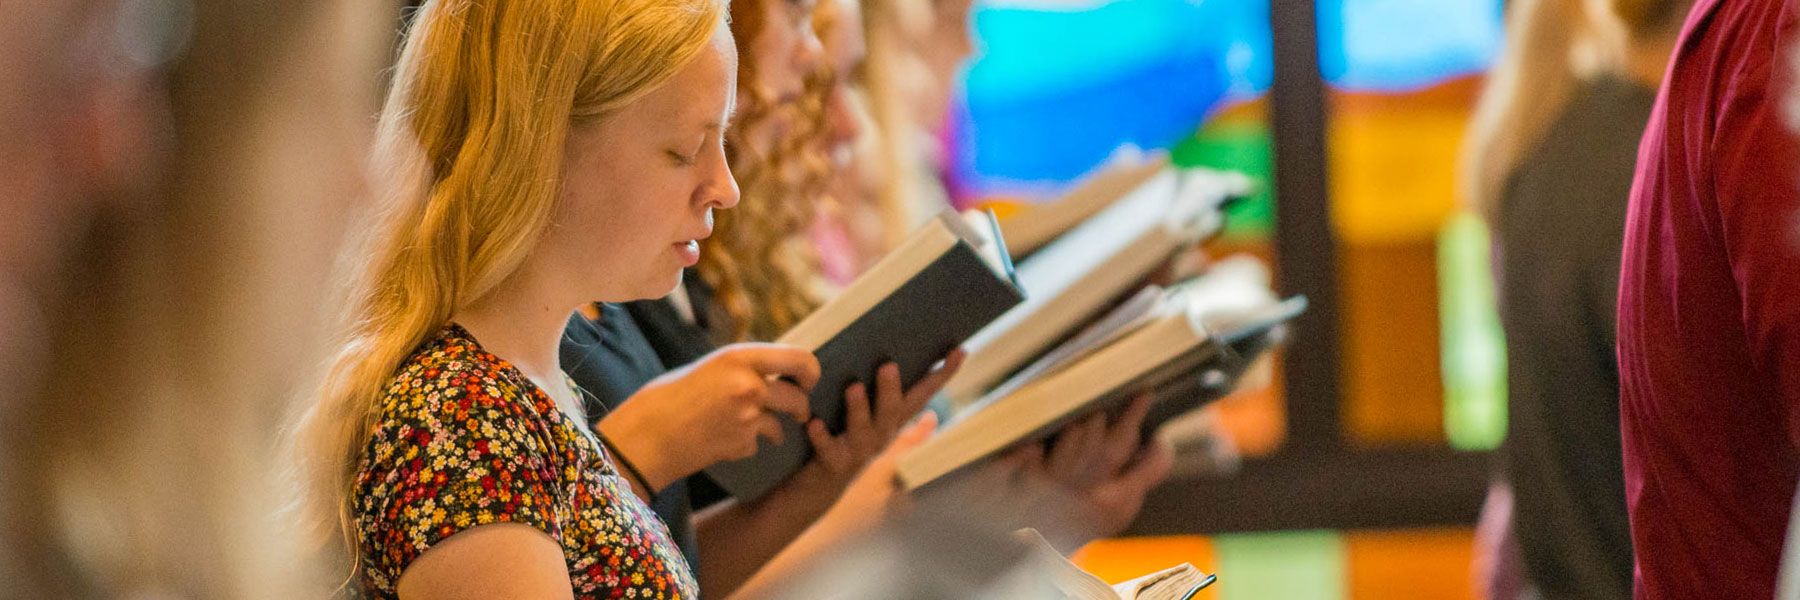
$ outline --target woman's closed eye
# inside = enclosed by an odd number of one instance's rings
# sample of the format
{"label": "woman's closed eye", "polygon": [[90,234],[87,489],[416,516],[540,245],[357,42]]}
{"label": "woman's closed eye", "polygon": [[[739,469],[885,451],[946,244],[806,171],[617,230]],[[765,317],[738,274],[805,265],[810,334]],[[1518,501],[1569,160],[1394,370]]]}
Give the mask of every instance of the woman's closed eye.
{"label": "woman's closed eye", "polygon": [[674,150],[669,150],[665,152],[673,162],[679,166],[691,166],[695,164],[697,157],[694,155],[687,154]]}

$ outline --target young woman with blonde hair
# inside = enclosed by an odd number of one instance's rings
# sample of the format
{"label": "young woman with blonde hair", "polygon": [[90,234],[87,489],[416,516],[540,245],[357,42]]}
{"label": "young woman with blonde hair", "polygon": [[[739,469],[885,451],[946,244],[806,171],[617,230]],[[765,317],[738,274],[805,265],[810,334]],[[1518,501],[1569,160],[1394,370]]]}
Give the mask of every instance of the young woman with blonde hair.
{"label": "young woman with blonde hair", "polygon": [[[802,350],[766,345],[730,346],[651,384],[590,429],[556,356],[565,321],[579,304],[661,296],[676,285],[711,228],[711,212],[735,206],[738,195],[720,143],[731,112],[737,58],[722,2],[711,0],[444,0],[423,4],[407,36],[383,118],[381,154],[401,183],[370,236],[343,349],[301,432],[315,499],[353,550],[356,586],[371,597],[693,597],[700,593],[692,571],[642,497],[711,463],[749,455],[760,437],[779,437],[776,412],[807,419],[803,390],[818,376],[817,361]],[[874,517],[865,508],[892,494],[891,471],[878,459],[842,498],[857,510],[831,511],[743,589],[751,596],[836,537],[857,530]]]}
{"label": "young woman with blonde hair", "polygon": [[[745,0],[731,4],[731,29],[741,48],[733,127],[726,132],[725,158],[739,181],[745,201],[718,216],[713,236],[700,241],[700,260],[671,299],[622,303],[595,302],[568,321],[562,348],[563,367],[585,394],[590,420],[616,412],[665,371],[685,368],[729,341],[773,339],[815,306],[816,290],[807,289],[813,262],[796,234],[806,222],[823,165],[805,158],[811,131],[794,117],[804,81],[819,60],[819,42],[810,27],[811,1]],[[755,502],[734,502],[703,474],[657,482],[651,503],[698,576],[699,586],[708,596],[731,593],[836,503],[853,476],[892,440],[954,369],[953,363],[904,391],[895,372],[884,371],[871,391],[857,385],[846,391],[846,402],[855,409],[845,431],[833,436],[817,423],[806,431],[817,455],[795,475]],[[615,442],[629,445],[638,431],[622,428],[614,433]]]}
{"label": "young woman with blonde hair", "polygon": [[1623,598],[1631,594],[1633,561],[1621,451],[1618,374],[1615,349],[1621,247],[1639,142],[1650,116],[1658,84],[1690,2],[1683,0],[1522,0],[1509,5],[1508,48],[1490,75],[1472,122],[1461,173],[1464,198],[1493,224],[1500,309],[1508,346],[1509,435],[1502,450],[1504,488],[1497,487],[1484,514],[1481,559],[1495,575],[1487,594],[1495,598],[1517,597],[1526,584],[1543,598]]}
{"label": "young woman with blonde hair", "polygon": [[[830,171],[825,147],[858,131],[834,131],[825,121],[826,92],[840,89],[844,80],[827,76],[829,72],[854,70],[860,61],[860,42],[855,56],[832,56],[828,65],[811,25],[816,6],[810,1],[748,0],[733,4],[732,28],[741,45],[738,116],[727,136],[727,160],[741,181],[744,201],[721,217],[715,235],[704,242],[700,263],[671,299],[617,304],[599,303],[570,321],[563,348],[564,367],[586,392],[596,415],[628,405],[627,399],[668,367],[680,367],[708,353],[717,343],[776,337],[814,307],[819,266],[804,237]],[[696,567],[702,589],[710,596],[729,592],[810,525],[836,500],[851,476],[891,441],[955,369],[955,355],[943,367],[911,388],[903,390],[892,367],[878,371],[874,386],[846,389],[847,429],[835,437],[815,423],[807,431],[816,458],[770,493],[752,502],[729,502],[703,474],[659,488],[655,505]],[[1135,515],[1134,505],[1167,468],[1153,458],[1132,464],[1131,477],[1122,477],[1124,457],[1085,491],[1107,483],[1106,523]],[[1067,449],[1056,465],[1102,472],[1112,455],[1097,452],[1076,461]],[[860,34],[862,21],[851,3],[839,29]],[[1089,425],[1076,434],[1097,441],[1104,432]],[[1105,430],[1120,440],[1132,424]],[[1109,529],[1084,520],[1079,528]]]}

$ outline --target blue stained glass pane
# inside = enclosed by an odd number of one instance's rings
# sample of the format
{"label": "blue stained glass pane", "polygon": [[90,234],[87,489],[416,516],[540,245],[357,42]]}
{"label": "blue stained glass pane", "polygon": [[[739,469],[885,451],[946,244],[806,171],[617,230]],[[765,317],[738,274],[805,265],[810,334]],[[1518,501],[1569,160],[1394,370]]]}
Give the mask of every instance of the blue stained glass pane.
{"label": "blue stained glass pane", "polygon": [[1254,97],[1268,88],[1271,72],[1266,0],[1117,0],[1076,6],[1043,3],[979,4],[973,17],[983,51],[970,68],[964,88],[965,121],[953,127],[956,179],[975,185],[976,192],[1068,181],[1095,167],[1119,145],[1128,143],[1147,148],[1167,148],[1192,135],[1214,107],[1228,97]]}
{"label": "blue stained glass pane", "polygon": [[[1189,137],[1220,103],[1257,97],[1268,91],[1273,73],[1267,0],[1112,0],[1086,4],[1030,0],[978,2],[973,17],[982,52],[970,66],[952,125],[950,177],[977,194],[1029,191],[1048,192],[1090,170],[1122,143],[1164,149]],[[1503,43],[1502,0],[1317,0],[1321,75],[1335,87],[1350,91],[1398,92],[1418,89],[1485,70]]]}
{"label": "blue stained glass pane", "polygon": [[1451,78],[1483,72],[1498,53],[1504,37],[1501,0],[1317,0],[1321,75],[1332,85],[1353,91],[1405,91],[1426,87]]}

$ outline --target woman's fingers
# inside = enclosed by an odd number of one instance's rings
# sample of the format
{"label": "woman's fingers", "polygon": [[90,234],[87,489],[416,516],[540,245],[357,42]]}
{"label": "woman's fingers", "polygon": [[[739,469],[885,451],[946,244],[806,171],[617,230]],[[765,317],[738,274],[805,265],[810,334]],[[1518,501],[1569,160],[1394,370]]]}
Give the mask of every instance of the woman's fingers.
{"label": "woman's fingers", "polygon": [[783,382],[772,382],[767,385],[766,392],[762,394],[760,400],[763,407],[770,411],[784,414],[790,417],[796,422],[803,423],[811,418],[809,400],[807,395],[799,388]]}
{"label": "woman's fingers", "polygon": [[[785,435],[781,423],[774,415],[766,413],[753,420],[752,430],[756,432],[756,439],[767,439],[771,444],[779,445],[784,441]],[[754,454],[756,450],[753,439],[749,451],[741,456],[748,456]]]}
{"label": "woman's fingers", "polygon": [[842,440],[832,436],[822,421],[814,419],[807,422],[805,429],[818,459],[832,472],[842,474],[854,471],[858,465],[848,444]]}
{"label": "woman's fingers", "polygon": [[846,431],[853,431],[866,430],[873,427],[872,416],[872,410],[865,385],[859,382],[851,385],[846,389],[844,397],[845,405]]}
{"label": "woman's fingers", "polygon": [[810,390],[817,382],[820,376],[820,365],[816,357],[810,351],[786,345],[756,343],[743,343],[728,346],[725,352],[732,359],[762,375],[792,380],[803,391]]}
{"label": "woman's fingers", "polygon": [[1121,482],[1140,494],[1145,493],[1163,481],[1173,467],[1174,459],[1174,451],[1169,443],[1160,439],[1153,439],[1145,448],[1138,460],[1118,478]]}
{"label": "woman's fingers", "polygon": [[1105,469],[1107,474],[1116,473],[1137,453],[1143,442],[1142,426],[1154,402],[1154,397],[1149,394],[1141,394],[1132,400],[1118,421],[1109,428],[1103,448]]}
{"label": "woman's fingers", "polygon": [[929,373],[905,392],[905,408],[902,412],[915,413],[922,409],[948,382],[950,378],[954,376],[966,359],[967,352],[959,348],[947,355],[939,367]]}
{"label": "woman's fingers", "polygon": [[901,383],[898,364],[888,362],[877,369],[876,380],[875,422],[886,435],[895,432],[913,415],[903,413],[903,403],[905,396]]}
{"label": "woman's fingers", "polygon": [[859,462],[867,460],[879,452],[894,432],[890,430],[880,429],[873,414],[875,409],[868,397],[867,388],[864,384],[858,383],[851,386],[845,393],[846,427],[841,437],[846,440],[847,446]]}
{"label": "woman's fingers", "polygon": [[1053,477],[1073,487],[1086,487],[1089,472],[1094,470],[1089,464],[1095,461],[1095,450],[1099,447],[1105,432],[1105,415],[1094,415],[1065,428],[1057,439],[1049,455],[1048,470]]}

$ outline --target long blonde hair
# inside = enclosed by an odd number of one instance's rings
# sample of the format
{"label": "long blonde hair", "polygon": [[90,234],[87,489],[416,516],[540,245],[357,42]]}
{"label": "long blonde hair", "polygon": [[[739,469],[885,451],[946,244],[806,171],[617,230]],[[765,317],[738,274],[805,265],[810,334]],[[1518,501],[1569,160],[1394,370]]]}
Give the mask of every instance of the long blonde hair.
{"label": "long blonde hair", "polygon": [[1492,221],[1507,178],[1566,105],[1580,80],[1598,72],[1623,70],[1631,44],[1649,41],[1678,21],[1690,0],[1517,0],[1509,4],[1506,23],[1507,37],[1504,52],[1490,73],[1472,118],[1459,165],[1459,193],[1469,207]]}
{"label": "long blonde hair", "polygon": [[[807,111],[804,106],[777,102],[771,93],[757,84],[758,53],[745,51],[739,58],[739,101],[736,119],[727,134],[727,159],[739,183],[741,201],[734,210],[717,214],[715,234],[702,242],[703,250],[696,272],[713,288],[715,304],[730,319],[709,332],[716,342],[727,342],[774,339],[821,304],[810,283],[819,271],[817,256],[802,235],[812,223],[829,173],[818,138],[822,133],[817,124],[801,118]],[[763,16],[765,3],[792,0],[742,0],[732,5],[732,29],[736,38],[749,45],[769,27],[785,27],[787,23],[767,23]],[[793,117],[793,128],[763,152],[745,138],[774,118]]]}
{"label": "long blonde hair", "polygon": [[494,291],[527,258],[552,218],[565,142],[573,123],[603,119],[670,79],[707,45],[725,16],[724,0],[431,0],[418,9],[400,56],[380,125],[377,154],[397,190],[385,203],[356,260],[364,261],[348,304],[347,332],[315,403],[300,422],[298,446],[311,501],[321,523],[335,523],[344,546],[354,555],[355,531],[350,495],[361,457],[379,412],[379,396],[399,365],[460,309]]}

